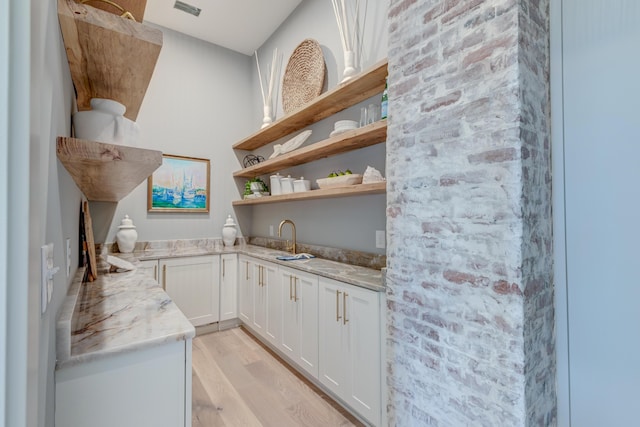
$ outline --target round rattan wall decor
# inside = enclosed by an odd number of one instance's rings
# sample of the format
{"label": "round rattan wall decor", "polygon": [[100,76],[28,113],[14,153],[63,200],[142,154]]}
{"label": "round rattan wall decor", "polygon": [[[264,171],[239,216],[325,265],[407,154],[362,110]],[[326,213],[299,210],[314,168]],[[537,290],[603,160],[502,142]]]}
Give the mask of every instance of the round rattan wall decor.
{"label": "round rattan wall decor", "polygon": [[288,61],[283,78],[282,89],[282,103],[284,112],[287,114],[297,109],[320,95],[324,84],[325,72],[326,68],[322,51],[318,42],[312,39],[305,39],[296,47]]}

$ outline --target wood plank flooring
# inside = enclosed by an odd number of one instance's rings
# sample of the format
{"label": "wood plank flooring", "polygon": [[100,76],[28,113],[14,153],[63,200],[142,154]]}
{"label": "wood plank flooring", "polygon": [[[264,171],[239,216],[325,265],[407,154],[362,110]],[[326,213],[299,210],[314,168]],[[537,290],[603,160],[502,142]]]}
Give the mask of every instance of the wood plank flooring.
{"label": "wood plank flooring", "polygon": [[266,427],[358,426],[363,425],[319,389],[281,361],[276,355],[241,328],[234,328],[224,331],[198,336],[193,341],[193,393],[192,407],[193,427],[215,427],[262,426]]}

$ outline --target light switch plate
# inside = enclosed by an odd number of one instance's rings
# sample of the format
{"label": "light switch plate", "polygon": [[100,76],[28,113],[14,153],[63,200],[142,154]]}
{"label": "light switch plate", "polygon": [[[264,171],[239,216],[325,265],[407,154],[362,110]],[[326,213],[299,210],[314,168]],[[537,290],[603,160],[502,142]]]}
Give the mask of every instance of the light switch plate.
{"label": "light switch plate", "polygon": [[376,248],[385,248],[386,244],[386,240],[385,231],[383,230],[376,230]]}
{"label": "light switch plate", "polygon": [[52,242],[41,247],[41,313],[45,313],[48,304],[51,300],[53,291],[53,277],[60,267],[54,267],[54,245]]}

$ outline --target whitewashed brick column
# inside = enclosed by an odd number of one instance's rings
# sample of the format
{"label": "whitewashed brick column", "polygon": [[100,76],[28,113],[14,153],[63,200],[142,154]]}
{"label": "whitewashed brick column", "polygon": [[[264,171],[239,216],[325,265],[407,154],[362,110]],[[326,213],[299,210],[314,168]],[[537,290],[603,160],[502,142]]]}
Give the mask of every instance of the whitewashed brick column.
{"label": "whitewashed brick column", "polygon": [[556,424],[554,311],[553,306],[549,92],[549,0],[391,0],[389,15],[389,108],[387,152],[388,204],[387,208],[388,264],[387,371],[389,426],[547,426]]}

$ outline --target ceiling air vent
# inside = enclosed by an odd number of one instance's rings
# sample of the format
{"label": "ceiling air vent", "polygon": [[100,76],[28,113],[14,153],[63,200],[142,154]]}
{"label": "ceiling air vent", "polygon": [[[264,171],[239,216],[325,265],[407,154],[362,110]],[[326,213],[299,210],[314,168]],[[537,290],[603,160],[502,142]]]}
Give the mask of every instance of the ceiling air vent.
{"label": "ceiling air vent", "polygon": [[193,15],[197,17],[198,17],[201,11],[201,9],[183,2],[178,0],[176,0],[174,6],[174,8]]}

